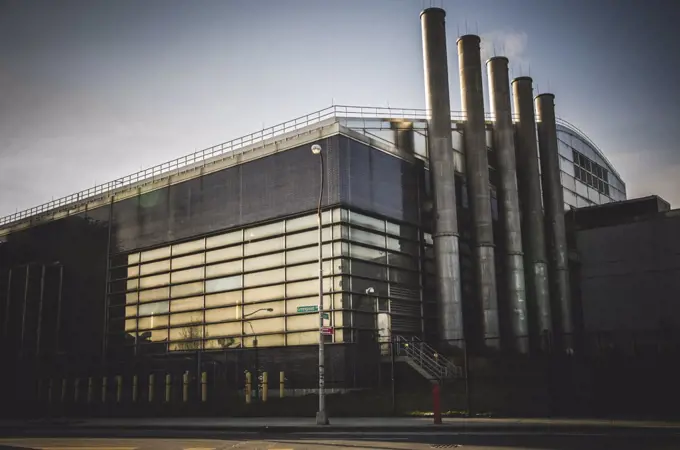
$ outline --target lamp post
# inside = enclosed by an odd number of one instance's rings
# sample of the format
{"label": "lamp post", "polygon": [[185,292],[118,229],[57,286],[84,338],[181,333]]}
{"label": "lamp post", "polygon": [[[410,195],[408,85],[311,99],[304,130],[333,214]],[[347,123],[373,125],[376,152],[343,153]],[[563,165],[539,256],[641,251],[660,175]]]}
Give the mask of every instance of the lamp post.
{"label": "lamp post", "polygon": [[318,205],[317,209],[318,231],[318,253],[319,275],[319,297],[318,302],[319,324],[318,370],[319,376],[318,382],[319,396],[319,407],[316,416],[316,425],[328,425],[329,421],[327,415],[325,405],[325,371],[324,367],[325,361],[324,336],[322,333],[324,311],[323,304],[323,270],[322,247],[322,202],[324,187],[324,160],[321,146],[315,143],[311,148],[312,153],[319,156],[320,166],[320,183]]}
{"label": "lamp post", "polygon": [[[260,393],[259,372],[258,346],[257,335],[256,337],[251,321],[245,321],[250,327],[253,337],[253,346],[255,350],[255,366],[256,388],[256,399],[259,400]],[[244,319],[253,315],[261,311],[273,312],[273,308],[261,308],[243,316]]]}

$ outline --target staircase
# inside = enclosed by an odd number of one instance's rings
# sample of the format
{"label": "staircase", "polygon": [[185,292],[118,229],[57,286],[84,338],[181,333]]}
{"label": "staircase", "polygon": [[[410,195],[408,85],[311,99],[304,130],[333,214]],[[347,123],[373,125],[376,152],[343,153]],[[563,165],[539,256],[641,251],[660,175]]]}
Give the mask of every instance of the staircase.
{"label": "staircase", "polygon": [[393,336],[394,353],[395,361],[401,361],[405,362],[424,377],[433,383],[440,383],[446,380],[450,380],[463,377],[463,371],[461,367],[457,366],[443,356],[439,355],[437,351],[426,343],[417,338],[413,337]]}

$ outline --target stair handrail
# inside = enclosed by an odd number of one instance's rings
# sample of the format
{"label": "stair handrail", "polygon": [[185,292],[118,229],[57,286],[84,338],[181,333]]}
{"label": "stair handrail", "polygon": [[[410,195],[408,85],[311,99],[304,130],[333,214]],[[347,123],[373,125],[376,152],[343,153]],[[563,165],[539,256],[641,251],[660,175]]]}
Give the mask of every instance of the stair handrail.
{"label": "stair handrail", "polygon": [[441,379],[452,377],[460,377],[462,374],[462,369],[454,364],[449,360],[441,355],[433,348],[426,343],[415,337],[407,338],[403,336],[395,336],[397,354],[402,354],[410,358],[417,363],[434,378]]}

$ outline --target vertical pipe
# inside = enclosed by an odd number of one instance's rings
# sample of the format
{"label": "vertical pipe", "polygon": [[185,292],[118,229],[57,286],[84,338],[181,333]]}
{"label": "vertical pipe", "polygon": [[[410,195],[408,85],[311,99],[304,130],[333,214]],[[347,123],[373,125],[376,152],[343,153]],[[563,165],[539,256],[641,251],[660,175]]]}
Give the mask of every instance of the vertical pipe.
{"label": "vertical pipe", "polygon": [[[516,149],[518,188],[520,198],[522,219],[522,233],[525,256],[525,272],[527,288],[528,311],[530,319],[529,326],[532,341],[537,344],[540,336],[551,332],[552,326],[545,241],[544,218],[541,199],[541,189],[536,134],[532,81],[531,77],[519,77],[512,81],[514,109],[519,118],[516,127]],[[541,347],[545,349],[545,341]]]}
{"label": "vertical pipe", "polygon": [[9,319],[10,314],[11,294],[12,269],[10,268],[8,271],[7,297],[5,309],[5,315],[4,319],[3,332],[6,339],[8,335]]}
{"label": "vertical pipe", "polygon": [[26,314],[27,310],[28,294],[29,281],[30,271],[30,265],[27,265],[26,268],[24,297],[23,301],[22,312],[21,326],[20,343],[19,353],[22,357],[24,350],[25,328]]}
{"label": "vertical pipe", "polygon": [[207,402],[207,372],[202,372],[201,377],[201,400],[203,403]]}
{"label": "vertical pipe", "polygon": [[41,332],[42,322],[43,302],[44,292],[45,276],[46,268],[43,264],[41,274],[40,289],[38,311],[37,325],[36,336],[36,358],[39,358],[40,352],[40,346]]}
{"label": "vertical pipe", "polygon": [[246,404],[250,404],[251,402],[251,395],[252,397],[251,388],[251,373],[246,371],[245,376],[245,398]]}
{"label": "vertical pipe", "polygon": [[491,111],[495,120],[494,135],[494,148],[496,153],[499,178],[499,187],[498,192],[501,210],[500,218],[504,235],[505,284],[504,288],[508,293],[508,309],[511,315],[510,320],[513,337],[512,345],[519,353],[526,353],[528,349],[528,324],[526,304],[526,294],[518,190],[514,138],[508,70],[508,59],[504,57],[493,57],[487,61]]}
{"label": "vertical pipe", "polygon": [[268,398],[268,372],[264,371],[262,375],[262,402],[266,402]]}
{"label": "vertical pipe", "polygon": [[[110,277],[110,253],[111,241],[112,219],[114,196],[111,196],[111,200],[109,206],[109,216],[107,236],[106,257],[106,261],[105,265],[106,267],[104,293],[104,312],[103,323],[102,344],[102,348],[101,352],[102,356],[102,360],[105,360],[107,347],[107,333],[109,317],[109,297],[108,292]],[[135,353],[136,351],[136,345],[135,347]]]}
{"label": "vertical pipe", "polygon": [[568,261],[568,254],[564,213],[563,188],[561,183],[556,128],[554,94],[545,93],[537,96],[535,100],[535,104],[538,121],[538,135],[545,215],[547,240],[548,244],[550,274],[552,278],[552,286],[553,310],[559,325],[560,337],[564,339],[562,344],[571,349],[572,342],[573,324]]}
{"label": "vertical pipe", "polygon": [[61,304],[62,300],[63,278],[63,265],[59,265],[59,285],[57,303],[56,323],[55,330],[55,353],[59,353],[59,342],[61,322]]}
{"label": "vertical pipe", "polygon": [[138,398],[138,376],[135,374],[132,379],[132,399],[133,403],[136,403]]}
{"label": "vertical pipe", "polygon": [[284,397],[285,391],[284,393],[285,387],[285,376],[283,371],[280,372],[279,381],[279,397],[282,398]]}
{"label": "vertical pipe", "polygon": [[155,378],[154,374],[150,374],[148,378],[148,402],[151,403],[153,402],[155,386]]}
{"label": "vertical pipe", "polygon": [[122,376],[117,374],[116,379],[116,402],[120,404],[122,397]]}
{"label": "vertical pipe", "polygon": [[445,22],[445,10],[438,8],[427,8],[421,12],[426,102],[428,114],[428,142],[429,164],[434,200],[434,230],[433,235],[439,299],[438,306],[438,317],[439,338],[453,345],[459,345],[463,338],[463,329],[459,256],[458,228],[453,153],[451,131],[451,120]]}
{"label": "vertical pipe", "polygon": [[459,38],[457,42],[459,59],[461,98],[465,118],[464,137],[467,183],[472,216],[476,265],[477,297],[482,309],[484,338],[486,347],[499,347],[499,324],[495,267],[493,229],[485,125],[480,44],[480,37],[473,35],[466,35]]}
{"label": "vertical pipe", "polygon": [[170,403],[171,399],[171,376],[170,374],[166,374],[165,379],[165,401],[166,403]]}
{"label": "vertical pipe", "polygon": [[184,403],[188,402],[189,390],[189,373],[187,370],[183,375],[183,383],[182,396],[182,400]]}
{"label": "vertical pipe", "polygon": [[107,380],[107,376],[103,376],[102,379],[101,399],[102,403],[104,403],[106,402],[107,386],[108,385]]}

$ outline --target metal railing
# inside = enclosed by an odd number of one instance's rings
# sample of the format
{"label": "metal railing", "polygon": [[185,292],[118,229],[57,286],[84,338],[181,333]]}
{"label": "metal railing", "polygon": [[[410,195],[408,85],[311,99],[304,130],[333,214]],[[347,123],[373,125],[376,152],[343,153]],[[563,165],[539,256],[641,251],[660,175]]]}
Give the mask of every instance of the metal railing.
{"label": "metal railing", "polygon": [[[5,216],[0,218],[0,227],[15,223],[29,217],[38,216],[44,213],[70,209],[114,191],[122,190],[140,182],[152,182],[169,175],[181,173],[182,169],[203,167],[209,162],[215,162],[219,157],[232,158],[257,148],[257,144],[262,144],[268,140],[321,122],[333,118],[386,119],[427,120],[429,110],[413,108],[370,107],[337,105],[329,107],[220,144],[197,151],[187,155],[90,188],[40,205]],[[600,151],[585,134],[564,120],[559,119],[558,123],[583,136],[592,147]],[[452,120],[456,121],[465,120],[465,113],[460,111],[451,111]],[[492,114],[486,113],[487,120],[493,120]]]}
{"label": "metal railing", "polygon": [[402,356],[406,357],[419,366],[433,378],[439,380],[457,377],[462,377],[463,371],[461,367],[455,365],[449,360],[441,355],[433,348],[426,343],[414,337],[395,336],[394,342],[396,356]]}

